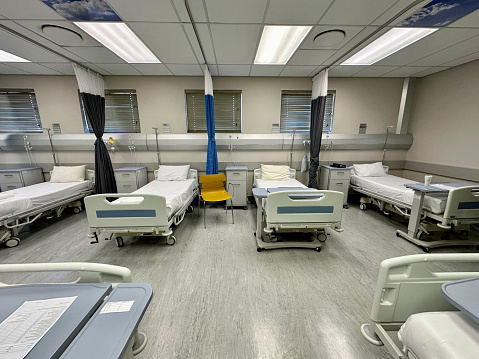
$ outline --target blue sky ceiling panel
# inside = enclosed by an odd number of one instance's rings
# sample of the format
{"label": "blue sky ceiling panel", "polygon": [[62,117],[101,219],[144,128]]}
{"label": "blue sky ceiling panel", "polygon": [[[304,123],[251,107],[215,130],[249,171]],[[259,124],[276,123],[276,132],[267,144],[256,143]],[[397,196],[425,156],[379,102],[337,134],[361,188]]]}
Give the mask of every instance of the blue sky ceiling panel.
{"label": "blue sky ceiling panel", "polygon": [[104,0],[40,0],[66,19],[70,21],[88,21],[92,22],[96,21],[100,22],[113,21],[123,21],[111,8]]}

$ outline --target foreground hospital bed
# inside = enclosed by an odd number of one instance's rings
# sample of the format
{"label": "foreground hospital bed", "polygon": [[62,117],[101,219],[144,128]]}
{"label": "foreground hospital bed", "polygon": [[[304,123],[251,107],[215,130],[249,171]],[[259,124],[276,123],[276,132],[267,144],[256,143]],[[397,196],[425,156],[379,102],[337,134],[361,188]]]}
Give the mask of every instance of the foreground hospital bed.
{"label": "foreground hospital bed", "polygon": [[[479,311],[475,316],[466,309],[467,302],[472,302],[477,311],[477,295],[479,291],[479,253],[455,253],[453,254],[425,254],[400,257],[385,260],[380,265],[370,318],[370,323],[362,325],[361,332],[368,341],[376,345],[384,345],[394,359],[449,359],[453,358],[470,359],[479,358]],[[461,292],[455,291],[456,298],[455,305],[451,304],[451,298],[447,299],[446,286],[462,285]],[[473,269],[474,271],[453,271],[446,270],[451,264],[456,268]],[[450,283],[459,280],[466,280],[459,283]]]}
{"label": "foreground hospital bed", "polygon": [[[399,230],[397,235],[403,237],[421,246],[426,251],[433,247],[457,245],[478,245],[478,241],[465,239],[451,240],[448,236],[453,230],[467,237],[470,224],[479,223],[479,186],[469,186],[455,187],[453,183],[432,184],[443,192],[424,195],[423,207],[419,209],[417,230],[415,226],[411,237]],[[394,212],[415,221],[416,214],[412,211],[417,195],[413,189],[404,187],[415,182],[411,180],[388,174],[388,167],[379,163],[363,165],[353,165],[351,177],[351,189],[364,195],[361,199],[360,208],[364,210],[367,203],[375,204],[385,213]],[[423,241],[424,234],[437,230],[445,231],[444,240],[434,241]]]}
{"label": "foreground hospital bed", "polygon": [[[262,165],[261,169],[254,169],[254,187],[253,191],[257,206],[257,229],[255,233],[257,244],[257,250],[277,248],[314,248],[319,252],[321,248],[321,243],[325,241],[327,236],[324,228],[331,228],[339,232],[343,230],[341,226],[343,203],[343,193],[334,191],[318,190],[308,188],[295,179],[296,171],[286,166],[276,166]],[[277,236],[283,232],[307,233],[314,235],[306,241],[297,240],[279,241]]]}
{"label": "foreground hospital bed", "polygon": [[[0,193],[0,243],[4,242],[9,247],[16,247],[20,242],[18,234],[23,227],[32,223],[38,219],[44,217],[59,217],[66,207],[73,207],[75,213],[79,213],[82,209],[80,200],[87,195],[93,193],[94,181],[94,171],[85,169],[85,166],[75,166],[57,167],[57,165],[51,173],[52,177],[50,182],[43,182],[5,192]],[[68,171],[68,175],[64,174]]]}
{"label": "foreground hospital bed", "polygon": [[[167,244],[172,245],[176,242],[176,238],[173,234],[172,225],[178,225],[183,219],[187,210],[193,211],[191,204],[198,193],[197,171],[186,166],[160,166],[160,172],[155,171],[155,180],[130,194],[102,194],[85,197],[85,204],[90,230],[97,240],[91,243],[98,243],[98,235],[104,232],[115,236],[117,247],[123,246],[123,236],[167,236]],[[161,171],[179,171],[172,167],[185,167],[181,170],[182,174],[177,176],[172,172],[173,175],[163,175]]]}

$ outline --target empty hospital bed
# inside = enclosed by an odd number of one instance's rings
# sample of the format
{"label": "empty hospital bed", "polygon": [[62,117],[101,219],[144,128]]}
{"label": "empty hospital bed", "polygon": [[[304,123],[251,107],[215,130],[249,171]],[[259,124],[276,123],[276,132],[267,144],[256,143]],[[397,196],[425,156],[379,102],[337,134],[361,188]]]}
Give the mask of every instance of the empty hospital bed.
{"label": "empty hospital bed", "polygon": [[[254,187],[253,192],[257,206],[257,226],[255,234],[257,245],[257,250],[277,248],[313,248],[320,252],[322,243],[328,238],[324,228],[331,228],[339,232],[343,230],[341,226],[344,193],[334,191],[310,189],[295,179],[296,171],[286,166],[278,166],[284,174],[277,176],[265,176],[261,174],[266,169],[275,171],[274,166],[267,167],[263,164],[261,169],[254,169]],[[307,241],[296,240],[279,241],[278,236],[281,232],[310,233],[314,236]]]}
{"label": "empty hospital bed", "polygon": [[[415,225],[411,236],[399,230],[397,235],[403,237],[420,246],[426,251],[433,247],[457,245],[478,245],[478,241],[467,239],[452,240],[448,237],[451,231],[459,231],[463,236],[467,236],[470,224],[479,223],[479,186],[456,187],[452,184],[444,183],[431,185],[444,191],[425,195],[422,208],[418,209],[419,213],[413,211],[413,205],[417,197],[414,190],[404,186],[415,183],[414,181],[388,174],[388,167],[378,163],[365,165],[370,167],[365,172],[361,166],[353,165],[351,177],[351,189],[364,195],[361,199],[360,209],[366,209],[366,203],[376,204],[384,213],[395,212],[415,222],[417,213],[418,219],[417,229]],[[444,240],[432,241],[424,241],[424,235],[436,230],[445,231]]]}
{"label": "empty hospital bed", "polygon": [[73,207],[75,213],[79,213],[82,209],[80,200],[87,195],[93,193],[94,171],[85,169],[84,180],[69,182],[43,182],[1,193],[0,196],[0,243],[4,242],[9,247],[16,247],[20,242],[18,234],[23,227],[32,223],[41,217],[50,216],[54,216],[59,217],[65,208],[69,207]]}
{"label": "empty hospital bed", "polygon": [[[440,286],[449,285],[454,281],[479,277],[479,253],[452,253],[450,254],[430,254],[412,255],[384,260],[380,265],[369,323],[361,325],[361,333],[370,343],[385,346],[394,359],[449,359],[453,358],[468,359],[478,358],[479,353],[479,324],[467,311],[461,311],[448,301]],[[451,271],[446,269],[449,265],[469,271]],[[477,300],[477,289],[472,289],[471,296]],[[463,294],[467,297],[467,291]]]}
{"label": "empty hospital bed", "polygon": [[118,247],[124,246],[123,236],[166,236],[168,245],[172,245],[177,241],[171,228],[173,224],[178,225],[183,219],[187,210],[193,211],[191,204],[198,193],[198,186],[197,171],[193,169],[188,169],[184,180],[174,180],[162,181],[158,180],[158,170],[155,171],[155,180],[151,182],[130,194],[102,194],[85,197],[85,204],[90,230],[96,239],[93,243],[98,243],[98,237],[102,232],[111,233],[110,238],[114,235]]}

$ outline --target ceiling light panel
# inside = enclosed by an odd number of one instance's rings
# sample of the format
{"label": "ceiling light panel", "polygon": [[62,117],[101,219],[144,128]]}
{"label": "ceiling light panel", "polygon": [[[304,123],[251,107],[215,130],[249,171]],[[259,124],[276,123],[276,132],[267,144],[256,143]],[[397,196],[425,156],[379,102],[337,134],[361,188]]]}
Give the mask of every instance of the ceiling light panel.
{"label": "ceiling light panel", "polygon": [[302,42],[313,26],[265,26],[263,32],[255,59],[254,64],[283,65],[287,63],[290,58]]}
{"label": "ceiling light panel", "polygon": [[439,29],[425,28],[393,28],[376,40],[361,50],[340,65],[371,65],[404,48],[438,30]]}
{"label": "ceiling light panel", "polygon": [[30,62],[30,61],[12,54],[2,50],[0,50],[0,62]]}
{"label": "ceiling light panel", "polygon": [[120,57],[129,63],[160,63],[160,61],[145,45],[129,28],[126,24],[122,23],[104,22],[73,22],[79,27]]}

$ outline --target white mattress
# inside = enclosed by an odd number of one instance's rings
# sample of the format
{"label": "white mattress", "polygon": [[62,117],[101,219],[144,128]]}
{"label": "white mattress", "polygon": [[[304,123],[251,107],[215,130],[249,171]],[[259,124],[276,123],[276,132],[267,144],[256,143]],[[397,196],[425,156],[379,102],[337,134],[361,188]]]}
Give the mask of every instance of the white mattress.
{"label": "white mattress", "polygon": [[[414,190],[404,187],[404,184],[414,183],[415,181],[391,175],[389,175],[382,177],[360,177],[355,175],[351,175],[351,184],[358,186],[364,189],[375,193],[381,196],[412,205],[414,193]],[[424,208],[436,214],[439,214],[444,212],[448,194],[446,193],[442,193],[425,196],[424,204]]]}
{"label": "white mattress", "polygon": [[[188,179],[184,181],[161,181],[155,180],[133,192],[133,194],[153,194],[165,196],[167,211],[168,218],[185,205],[192,196],[196,187],[196,179]],[[142,199],[138,197],[124,197],[117,200],[122,203],[139,203]]]}
{"label": "white mattress", "polygon": [[477,359],[479,356],[479,324],[471,319],[461,312],[431,312],[411,315],[398,332],[398,336],[405,348],[409,358],[416,359],[450,359],[454,358],[463,359]]}
{"label": "white mattress", "polygon": [[92,182],[90,181],[81,181],[83,182],[60,183],[43,182],[36,184],[8,191],[8,193],[14,196],[0,200],[0,219],[4,219],[31,209],[59,201],[69,197],[85,193],[93,187]]}
{"label": "white mattress", "polygon": [[265,181],[260,179],[256,179],[255,182],[255,187],[260,188],[269,188],[290,187],[295,187],[306,188],[308,187],[303,184],[295,179],[291,179],[280,181]]}

